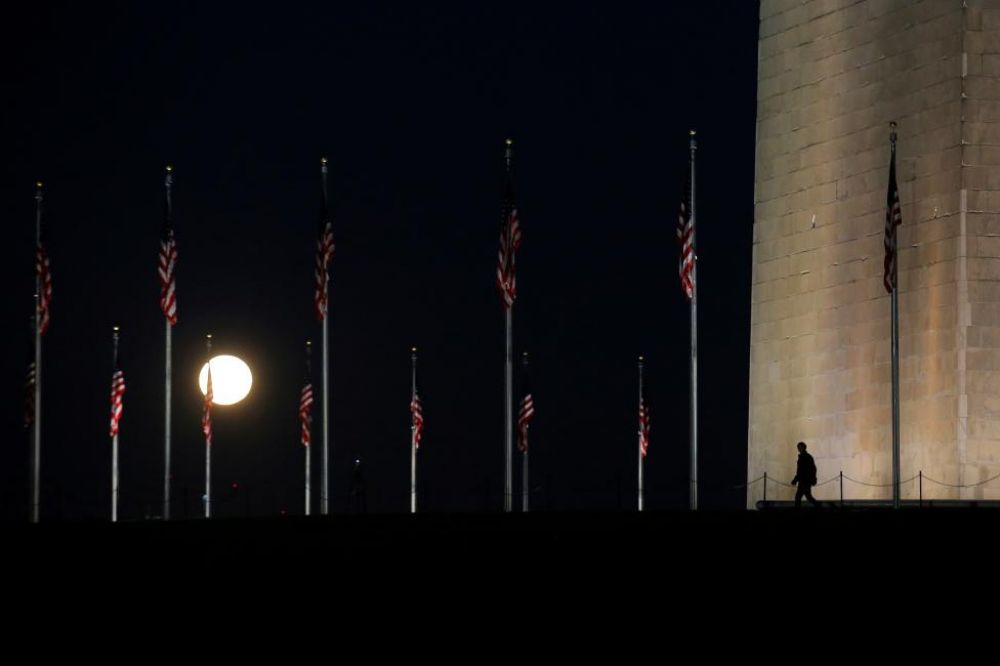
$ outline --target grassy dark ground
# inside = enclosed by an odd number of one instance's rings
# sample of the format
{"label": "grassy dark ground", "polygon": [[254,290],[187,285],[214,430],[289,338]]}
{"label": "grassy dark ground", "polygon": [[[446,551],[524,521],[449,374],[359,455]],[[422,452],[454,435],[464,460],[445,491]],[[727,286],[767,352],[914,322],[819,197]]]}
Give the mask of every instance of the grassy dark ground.
{"label": "grassy dark ground", "polygon": [[613,580],[620,576],[674,577],[687,582],[695,573],[739,586],[748,585],[754,570],[769,571],[775,581],[798,570],[812,571],[816,577],[862,574],[895,563],[899,573],[912,569],[918,561],[936,558],[942,564],[967,562],[993,551],[1000,526],[1000,509],[820,510],[801,511],[590,513],[355,515],[120,523],[49,522],[36,525],[7,523],[0,526],[7,537],[3,555],[8,566],[20,571],[40,571],[72,581],[75,571],[142,573],[155,567],[197,577],[209,571],[222,578],[252,572],[293,577],[315,575],[354,584],[366,577],[407,578],[414,572],[487,576],[499,580],[586,571],[596,579]]}
{"label": "grassy dark ground", "polygon": [[5,604],[22,618],[73,630],[88,637],[112,627],[133,637],[219,635],[215,627],[237,632],[240,651],[258,640],[278,641],[304,627],[366,637],[360,646],[390,645],[383,627],[425,628],[423,647],[454,633],[505,635],[521,626],[551,638],[555,632],[586,653],[589,640],[614,644],[636,630],[677,641],[696,631],[702,648],[745,657],[755,644],[736,641],[731,631],[746,631],[763,645],[802,641],[858,641],[898,620],[917,638],[943,637],[946,625],[969,628],[1000,596],[999,509],[843,510],[831,508],[737,512],[354,515],[161,522],[2,524]]}

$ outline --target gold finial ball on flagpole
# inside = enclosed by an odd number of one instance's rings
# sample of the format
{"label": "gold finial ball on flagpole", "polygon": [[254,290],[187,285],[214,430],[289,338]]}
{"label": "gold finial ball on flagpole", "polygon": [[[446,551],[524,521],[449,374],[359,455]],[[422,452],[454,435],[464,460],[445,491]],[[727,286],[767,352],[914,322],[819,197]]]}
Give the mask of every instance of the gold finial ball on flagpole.
{"label": "gold finial ball on flagpole", "polygon": [[311,346],[311,340],[307,340],[306,342],[306,346],[309,347]]}
{"label": "gold finial ball on flagpole", "polygon": [[689,131],[689,136],[693,137],[696,136],[696,130],[692,129],[690,130]]}
{"label": "gold finial ball on flagpole", "polygon": [[40,189],[43,187],[43,183],[40,181],[36,181],[36,186],[39,190]]}
{"label": "gold finial ball on flagpole", "polygon": [[411,352],[415,353],[417,352],[417,348],[414,346],[415,347],[411,347]]}
{"label": "gold finial ball on flagpole", "polygon": [[328,161],[326,157],[322,157],[321,160],[321,164],[322,166],[326,166]]}
{"label": "gold finial ball on flagpole", "polygon": [[508,147],[512,145],[513,142],[512,139],[508,138],[505,141],[505,143]]}
{"label": "gold finial ball on flagpole", "polygon": [[119,332],[120,328],[119,326],[115,325],[114,327],[113,325],[113,330],[115,333]]}
{"label": "gold finial ball on flagpole", "polygon": [[168,172],[172,172],[173,168],[171,165],[166,165],[166,171]]}

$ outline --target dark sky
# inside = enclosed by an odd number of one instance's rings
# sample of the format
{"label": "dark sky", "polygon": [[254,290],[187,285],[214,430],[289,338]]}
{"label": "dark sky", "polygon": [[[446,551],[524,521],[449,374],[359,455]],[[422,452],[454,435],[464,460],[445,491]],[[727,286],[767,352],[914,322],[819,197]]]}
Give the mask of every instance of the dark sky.
{"label": "dark sky", "polygon": [[42,518],[106,518],[109,512],[110,444],[107,434],[112,324],[122,325],[122,363],[127,383],[121,438],[121,515],[130,519],[157,512],[162,490],[163,327],[155,268],[162,211],[163,165],[174,164],[180,322],[174,330],[174,516],[197,515],[204,476],[197,370],[203,360],[203,335],[213,333],[217,351],[242,355],[255,372],[254,390],[243,404],[216,408],[213,465],[217,515],[301,513],[302,457],[296,418],[304,339],[321,335],[312,313],[312,267],[319,202],[319,157],[328,155],[336,252],[331,269],[332,503],[345,509],[351,458],[363,458],[370,511],[405,511],[409,484],[409,347],[418,345],[426,428],[420,456],[421,508],[439,511],[498,510],[503,482],[503,313],[494,281],[503,181],[503,139],[513,136],[516,187],[524,240],[517,257],[519,294],[514,314],[516,352],[530,351],[537,412],[531,435],[536,508],[611,510],[634,505],[636,445],[636,356],[645,354],[653,433],[646,466],[648,506],[657,510],[687,506],[689,314],[677,280],[676,214],[687,162],[687,129],[699,129],[698,176],[702,505],[717,508],[742,508],[746,445],[757,23],[757,2],[690,3],[577,3],[544,9],[539,3],[287,3],[217,7],[198,3],[141,3],[97,8],[79,3],[24,3],[0,28],[3,92],[0,187],[3,352],[0,356],[0,498],[3,517],[27,516],[29,440],[21,422],[33,287],[34,180],[46,182],[45,220],[54,282],[52,325],[44,340]]}

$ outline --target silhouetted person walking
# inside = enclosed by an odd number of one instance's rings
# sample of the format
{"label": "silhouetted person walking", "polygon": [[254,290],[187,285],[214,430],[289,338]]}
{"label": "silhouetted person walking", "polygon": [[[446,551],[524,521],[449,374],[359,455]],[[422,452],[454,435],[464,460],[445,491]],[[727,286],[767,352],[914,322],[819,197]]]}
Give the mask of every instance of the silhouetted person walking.
{"label": "silhouetted person walking", "polygon": [[796,508],[800,507],[802,498],[804,495],[814,507],[819,508],[819,504],[813,497],[811,491],[812,486],[817,485],[817,471],[813,457],[806,450],[806,444],[800,441],[797,446],[799,452],[797,466],[796,477],[791,481],[792,485],[797,485],[797,490],[795,496],[795,504]]}

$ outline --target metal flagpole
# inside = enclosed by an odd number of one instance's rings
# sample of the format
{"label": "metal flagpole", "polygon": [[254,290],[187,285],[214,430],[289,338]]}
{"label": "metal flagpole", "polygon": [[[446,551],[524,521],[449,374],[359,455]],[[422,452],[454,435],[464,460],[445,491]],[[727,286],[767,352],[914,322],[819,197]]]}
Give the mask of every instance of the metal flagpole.
{"label": "metal flagpole", "polygon": [[[528,446],[524,446],[523,450],[522,469],[522,512],[529,512],[529,498],[530,494],[529,477],[529,450]],[[523,379],[527,377],[528,365],[528,352],[522,354]],[[526,391],[526,386],[522,388]]]}
{"label": "metal flagpole", "polygon": [[[172,396],[172,325],[169,319],[165,317],[165,412],[164,447],[164,484],[163,519],[168,521],[170,517],[171,453],[171,418]],[[172,168],[169,164],[166,168],[165,187],[165,201],[168,223],[172,223]]]}
{"label": "metal flagpole", "polygon": [[900,505],[900,450],[899,427],[899,343],[898,296],[895,287],[891,295],[891,334],[892,338],[891,345],[892,362],[891,366],[892,378],[892,460],[893,506],[898,509]]}
{"label": "metal flagpole", "polygon": [[33,442],[31,458],[32,481],[31,522],[38,523],[40,510],[40,451],[41,415],[42,350],[41,337],[42,318],[40,312],[43,286],[38,263],[39,259],[38,252],[41,241],[41,228],[43,193],[43,186],[42,182],[36,182],[36,277],[35,300],[35,368]]}
{"label": "metal flagpole", "polygon": [[[329,353],[328,328],[329,309],[327,301],[322,322],[322,405],[323,437],[321,513],[326,516],[329,511],[329,470],[330,466],[329,455]],[[327,164],[326,158],[321,158],[321,167],[323,206],[324,215],[328,215]],[[328,286],[329,282],[328,271],[324,269],[324,294],[328,294]]]}
{"label": "metal flagpole", "polygon": [[[311,515],[311,440],[305,445],[305,516]],[[311,341],[306,341],[306,366],[307,380],[311,385],[311,369],[310,365],[311,353]],[[306,424],[302,424],[302,427],[310,427]]]}
{"label": "metal flagpole", "polygon": [[529,512],[529,496],[530,492],[529,481],[529,452],[526,448],[523,453],[522,480],[522,512]]}
{"label": "metal flagpole", "polygon": [[[899,415],[900,411],[899,396],[899,325],[898,302],[898,233],[893,219],[892,251],[895,258],[892,268],[893,272],[892,279],[893,288],[891,292],[891,346],[892,400],[892,465],[893,505],[897,510],[900,506],[900,434]],[[892,121],[890,134],[891,154],[891,164],[893,171],[895,166],[896,146],[896,123]],[[887,214],[892,215],[891,211]]]}
{"label": "metal flagpole", "polygon": [[638,384],[640,412],[638,439],[638,484],[637,497],[638,511],[642,512],[644,503],[644,481],[643,468],[644,458],[642,450],[643,434],[644,423],[642,417],[644,408],[643,391],[643,356],[638,357]]}
{"label": "metal flagpole", "polygon": [[509,513],[512,509],[512,426],[513,422],[512,399],[512,310],[512,306],[505,310],[506,336],[505,387],[505,472],[504,511]]}
{"label": "metal flagpole", "polygon": [[[512,335],[512,316],[513,302],[505,310],[505,336],[506,344],[505,367],[505,475],[504,498],[504,512],[512,512],[512,452],[513,448],[512,439],[513,416],[512,377],[513,372],[512,367],[513,342]],[[506,142],[505,161],[506,168],[509,180],[510,176],[512,154],[512,142],[509,138]],[[514,249],[512,245],[507,251],[513,253]],[[510,224],[510,220],[506,220],[504,224]],[[506,215],[510,215],[509,211],[505,211]]]}
{"label": "metal flagpole", "polygon": [[[119,484],[118,451],[118,445],[119,439],[116,427],[115,433],[112,437],[112,505],[111,522],[117,522],[118,508]],[[113,375],[112,398],[112,410],[114,410],[114,393],[116,388],[114,385],[114,373],[116,373],[118,368],[117,358],[118,354],[119,326],[113,326]]]}
{"label": "metal flagpole", "polygon": [[[206,439],[205,496],[205,518],[211,518],[211,450],[210,437],[206,434]],[[206,347],[209,365],[208,371],[209,389],[211,382],[211,365],[210,367],[212,337],[210,333],[206,337]],[[209,412],[209,419],[212,417]],[[208,404],[210,410],[211,403]]]}
{"label": "metal flagpole", "polygon": [[691,242],[694,249],[693,263],[691,273],[692,295],[690,303],[691,328],[690,339],[691,348],[690,381],[690,510],[698,509],[698,451],[697,364],[697,258],[695,196],[695,161],[696,147],[695,130],[690,130],[690,204],[691,226]]}
{"label": "metal flagpole", "polygon": [[417,513],[417,426],[416,415],[413,410],[414,402],[417,397],[416,377],[417,367],[417,350],[415,346],[411,350],[411,488],[410,492],[411,498],[411,513]]}

